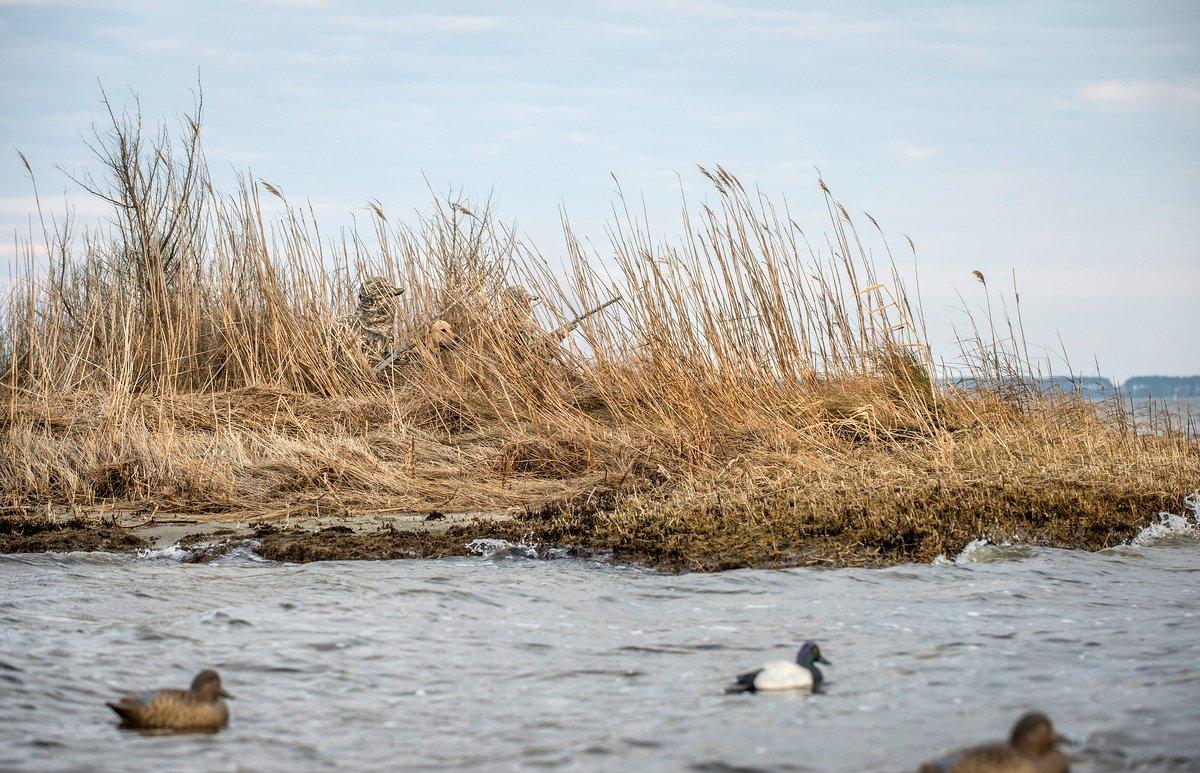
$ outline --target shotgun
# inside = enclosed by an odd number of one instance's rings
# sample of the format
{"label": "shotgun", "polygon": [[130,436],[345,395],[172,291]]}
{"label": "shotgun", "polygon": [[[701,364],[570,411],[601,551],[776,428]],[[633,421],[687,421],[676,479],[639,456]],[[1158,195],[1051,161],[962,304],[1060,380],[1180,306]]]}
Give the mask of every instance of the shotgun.
{"label": "shotgun", "polygon": [[582,322],[612,305],[621,301],[622,297],[618,295],[603,303],[586,311],[564,324],[553,330],[548,336],[560,341],[564,339],[579,326]]}

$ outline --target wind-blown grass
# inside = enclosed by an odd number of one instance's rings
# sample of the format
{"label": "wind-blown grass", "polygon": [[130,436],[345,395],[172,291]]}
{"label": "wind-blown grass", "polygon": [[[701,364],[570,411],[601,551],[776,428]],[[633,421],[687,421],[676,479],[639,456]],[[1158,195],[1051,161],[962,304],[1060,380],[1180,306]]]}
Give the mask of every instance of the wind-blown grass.
{"label": "wind-blown grass", "polygon": [[[1127,538],[1159,510],[1178,510],[1183,496],[1200,486],[1200,450],[1179,430],[1138,434],[1118,405],[1036,390],[1019,319],[974,319],[958,353],[973,389],[946,387],[926,340],[921,304],[872,219],[858,223],[821,182],[829,219],[820,244],[813,244],[788,213],[720,168],[701,171],[714,188],[710,199],[685,211],[676,242],[660,240],[621,203],[599,255],[564,225],[567,260],[553,271],[538,251],[501,225],[489,207],[448,201],[411,224],[398,223],[374,202],[368,226],[334,240],[323,239],[311,210],[291,204],[276,187],[246,178],[230,196],[213,190],[201,152],[199,110],[171,133],[145,134],[138,119],[117,115],[93,145],[103,174],[79,182],[113,207],[108,228],[79,232],[71,220],[51,222],[25,249],[28,269],[0,315],[0,505],[12,511],[137,509],[233,519],[454,509],[527,511],[511,532],[588,549],[608,549],[666,566],[708,569],[750,564],[927,560],[983,536],[1098,548]],[[357,284],[378,274],[405,288],[401,327],[419,337],[439,312],[461,335],[458,349],[408,359],[378,376],[349,324]],[[616,295],[622,301],[583,322],[560,347],[532,340],[500,298],[514,282],[542,299],[535,312],[547,330]],[[283,214],[268,217],[263,195],[279,200]],[[864,244],[881,244],[882,268]]]}

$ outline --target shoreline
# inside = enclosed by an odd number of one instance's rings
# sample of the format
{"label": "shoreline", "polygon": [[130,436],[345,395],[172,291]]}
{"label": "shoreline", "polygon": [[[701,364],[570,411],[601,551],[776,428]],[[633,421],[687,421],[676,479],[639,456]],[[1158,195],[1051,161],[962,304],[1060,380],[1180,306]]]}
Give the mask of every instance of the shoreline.
{"label": "shoreline", "polygon": [[253,540],[271,554],[271,560],[302,562],[322,560],[384,560],[394,558],[425,558],[470,554],[462,537],[476,530],[512,521],[514,517],[506,513],[433,511],[426,513],[397,513],[384,516],[362,516],[349,518],[334,516],[263,520],[219,520],[183,517],[176,514],[140,521],[136,513],[110,513],[106,515],[53,514],[49,516],[0,514],[0,554],[83,552],[101,551],[123,553],[179,547],[192,551],[191,562],[207,562],[219,556],[232,546]]}
{"label": "shoreline", "polygon": [[[883,567],[909,563],[925,563],[937,559],[896,543],[889,549],[872,549],[829,534],[729,550],[694,550],[689,556],[667,550],[671,535],[655,546],[603,538],[599,532],[585,529],[594,522],[554,506],[519,514],[496,512],[415,512],[273,519],[220,520],[168,515],[147,519],[132,511],[86,516],[62,513],[47,515],[0,513],[0,554],[90,552],[132,553],[178,547],[188,552],[186,563],[208,563],[241,546],[250,546],[256,554],[270,561],[288,562],[429,559],[480,554],[476,540],[495,540],[544,553],[554,550],[572,556],[608,555],[614,562],[635,564],[673,573],[721,571],[740,568],[845,567]],[[1177,508],[1113,520],[1102,530],[1083,528],[1065,530],[1051,518],[1041,525],[1031,525],[1026,517],[1016,516],[981,532],[959,537],[938,555],[953,556],[977,540],[1009,545],[1095,551],[1126,544],[1165,515],[1183,514],[1185,518],[1198,518],[1191,498]]]}
{"label": "shoreline", "polygon": [[[512,234],[489,207],[477,213],[448,200],[406,225],[377,209],[368,229],[342,231],[341,249],[326,249],[315,219],[298,207],[265,214],[255,180],[241,179],[231,196],[214,190],[201,154],[198,112],[173,145],[168,135],[143,136],[141,123],[116,121],[94,149],[119,160],[107,182],[123,192],[129,179],[146,179],[145,202],[107,198],[120,225],[135,202],[162,221],[139,226],[136,244],[120,226],[78,243],[56,222],[57,271],[40,274],[34,244],[19,290],[0,309],[0,512],[29,517],[0,527],[0,550],[136,549],[170,540],[255,539],[264,556],[296,561],[450,555],[475,538],[559,548],[672,571],[798,566],[874,566],[929,561],[978,540],[1092,550],[1123,543],[1200,487],[1200,449],[1191,415],[1154,410],[1142,418],[1116,394],[1092,402],[1076,379],[1047,381],[1002,290],[995,307],[983,272],[973,271],[987,302],[949,351],[931,350],[917,280],[907,281],[873,218],[861,222],[818,180],[829,239],[814,249],[787,210],[720,169],[699,171],[714,187],[711,201],[682,207],[677,237],[633,213],[619,192],[605,245],[580,241],[564,217],[562,272],[551,268],[537,246]],[[884,241],[859,239],[868,221]],[[424,521],[434,509],[458,516]]]}

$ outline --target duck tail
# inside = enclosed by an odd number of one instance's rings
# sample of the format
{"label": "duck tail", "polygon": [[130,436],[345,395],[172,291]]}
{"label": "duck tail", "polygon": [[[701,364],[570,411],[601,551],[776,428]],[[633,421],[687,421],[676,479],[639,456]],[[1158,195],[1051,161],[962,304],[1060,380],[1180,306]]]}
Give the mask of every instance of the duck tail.
{"label": "duck tail", "polygon": [[114,711],[119,716],[124,720],[129,720],[133,717],[134,707],[122,702],[107,702],[106,705]]}
{"label": "duck tail", "polygon": [[725,690],[726,693],[731,693],[756,692],[755,679],[759,673],[759,670],[754,671],[739,675],[734,682],[728,685]]}

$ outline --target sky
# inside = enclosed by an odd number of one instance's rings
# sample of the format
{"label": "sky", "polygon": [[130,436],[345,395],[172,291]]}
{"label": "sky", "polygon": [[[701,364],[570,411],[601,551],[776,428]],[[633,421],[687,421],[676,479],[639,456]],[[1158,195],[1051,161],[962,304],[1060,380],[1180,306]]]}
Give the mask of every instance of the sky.
{"label": "sky", "polygon": [[982,301],[972,269],[1005,286],[1015,271],[1030,341],[1068,352],[1074,369],[1114,376],[1200,373],[1200,2],[738,2],[734,0],[598,0],[594,2],[368,2],[364,0],[154,1],[0,0],[0,288],[17,271],[13,233],[27,233],[33,201],[29,178],[14,149],[26,154],[44,198],[93,218],[103,211],[54,167],[80,172],[94,166],[82,141],[102,115],[101,86],[119,106],[137,94],[147,118],[172,117],[189,108],[198,75],[205,94],[205,147],[219,182],[247,169],[298,199],[308,198],[328,233],[376,198],[393,214],[429,209],[431,191],[458,190],[480,199],[494,193],[501,217],[517,223],[551,260],[566,253],[558,226],[561,206],[581,233],[601,245],[616,185],[642,197],[656,235],[679,237],[680,189],[695,203],[706,196],[696,165],[720,165],[771,196],[785,198],[803,227],[819,235],[826,226],[815,168],[851,212],[869,211],[897,244],[909,235],[917,246],[922,290],[933,342],[944,355],[962,304]]}

